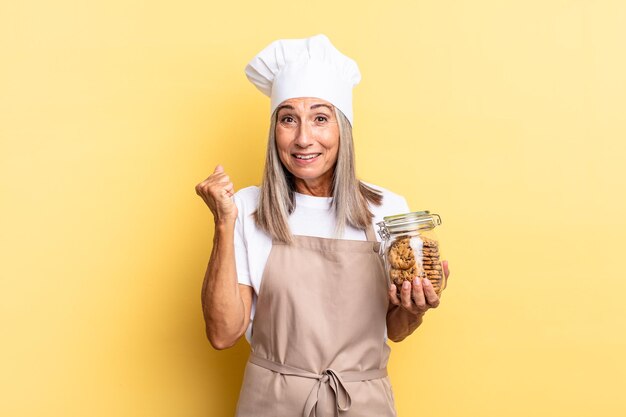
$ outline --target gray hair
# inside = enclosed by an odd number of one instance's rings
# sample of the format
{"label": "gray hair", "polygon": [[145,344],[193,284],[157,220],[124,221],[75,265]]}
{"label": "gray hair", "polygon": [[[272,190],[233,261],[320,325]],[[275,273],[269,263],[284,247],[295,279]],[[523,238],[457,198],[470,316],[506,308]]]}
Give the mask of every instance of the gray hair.
{"label": "gray hair", "polygon": [[[356,177],[354,147],[353,143],[352,128],[348,120],[340,110],[334,107],[339,129],[339,144],[338,155],[333,174],[332,197],[332,205],[336,218],[336,237],[341,237],[347,224],[359,229],[366,229],[372,222],[373,215],[369,208],[369,203],[380,205],[382,201],[382,193],[366,185]],[[274,238],[285,243],[290,243],[294,240],[288,222],[288,217],[295,209],[295,186],[293,176],[283,165],[279,156],[275,138],[275,131],[278,112],[272,114],[269,132],[265,166],[257,210],[253,214],[257,226]]]}

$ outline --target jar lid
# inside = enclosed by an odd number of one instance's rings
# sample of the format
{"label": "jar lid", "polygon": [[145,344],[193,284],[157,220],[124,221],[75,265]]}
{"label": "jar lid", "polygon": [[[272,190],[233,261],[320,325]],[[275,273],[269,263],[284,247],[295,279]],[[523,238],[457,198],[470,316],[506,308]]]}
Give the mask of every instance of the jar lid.
{"label": "jar lid", "polygon": [[418,211],[384,217],[382,222],[377,223],[380,236],[384,239],[388,238],[390,235],[409,232],[417,230],[432,229],[438,225],[442,225],[441,217],[437,214],[432,214],[428,211]]}

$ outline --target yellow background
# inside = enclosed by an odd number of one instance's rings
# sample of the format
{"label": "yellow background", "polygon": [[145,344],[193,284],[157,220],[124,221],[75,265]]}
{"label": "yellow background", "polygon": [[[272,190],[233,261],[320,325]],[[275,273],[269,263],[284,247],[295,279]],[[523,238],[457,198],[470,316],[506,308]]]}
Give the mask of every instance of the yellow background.
{"label": "yellow background", "polygon": [[272,40],[325,33],[340,50],[357,61],[364,78],[354,91],[356,151],[359,176],[406,196],[412,209],[438,212],[445,223],[438,229],[452,273],[440,307],[427,313],[424,323],[407,341],[393,345],[390,372],[400,416],[625,416],[626,347],[624,258],[625,220],[626,6],[623,1],[318,1],[211,2],[203,1],[3,1],[0,7],[0,194],[1,201],[0,416],[232,416],[249,347],[243,339],[230,351],[213,351],[205,337],[199,294],[212,243],[212,216],[193,188],[221,162],[239,188],[260,182],[268,124],[269,101],[246,80],[243,66]]}

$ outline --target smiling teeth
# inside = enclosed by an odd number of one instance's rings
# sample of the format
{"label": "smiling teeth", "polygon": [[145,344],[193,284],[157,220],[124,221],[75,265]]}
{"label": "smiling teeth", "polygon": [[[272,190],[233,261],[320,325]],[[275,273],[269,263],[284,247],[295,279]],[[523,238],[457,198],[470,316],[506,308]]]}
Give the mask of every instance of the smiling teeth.
{"label": "smiling teeth", "polygon": [[295,155],[295,157],[299,159],[306,160],[312,159],[320,154],[315,154],[313,155]]}

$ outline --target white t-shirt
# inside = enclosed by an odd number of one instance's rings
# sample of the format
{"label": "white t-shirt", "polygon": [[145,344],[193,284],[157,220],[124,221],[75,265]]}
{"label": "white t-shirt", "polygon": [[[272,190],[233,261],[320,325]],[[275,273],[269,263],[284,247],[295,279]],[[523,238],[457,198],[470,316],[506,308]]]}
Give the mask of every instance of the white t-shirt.
{"label": "white t-shirt", "polygon": [[[250,186],[237,191],[234,195],[234,202],[238,209],[238,216],[235,225],[234,243],[238,283],[252,286],[254,290],[250,324],[246,332],[246,338],[250,343],[252,326],[256,306],[256,300],[260,289],[263,272],[272,247],[272,240],[270,236],[256,226],[252,213],[257,209],[260,188],[256,186]],[[335,238],[335,217],[330,209],[332,197],[317,197],[303,194],[295,193],[296,208],[289,218],[289,227],[293,235],[313,236],[327,238]],[[374,215],[373,222],[374,231],[378,230],[376,223],[382,221],[383,217],[397,214],[406,213],[410,211],[405,198],[388,190],[365,182],[366,185],[382,192],[383,200],[380,206],[370,205],[370,209]],[[365,231],[347,225],[341,239],[360,240],[366,240]],[[376,237],[380,241],[379,234],[375,233]]]}

